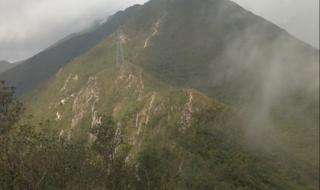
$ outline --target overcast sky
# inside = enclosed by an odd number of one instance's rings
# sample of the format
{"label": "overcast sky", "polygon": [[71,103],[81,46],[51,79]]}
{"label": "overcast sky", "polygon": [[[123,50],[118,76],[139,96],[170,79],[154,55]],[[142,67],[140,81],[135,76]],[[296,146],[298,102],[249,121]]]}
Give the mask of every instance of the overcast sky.
{"label": "overcast sky", "polygon": [[[0,60],[4,60],[15,61],[27,58],[31,56],[54,43],[58,40],[71,33],[79,31],[89,26],[95,20],[103,20],[116,11],[137,3],[142,3],[147,0],[0,0]],[[319,47],[319,0],[234,0],[242,6],[256,14],[262,16],[271,21],[284,28],[292,34],[314,46]]]}

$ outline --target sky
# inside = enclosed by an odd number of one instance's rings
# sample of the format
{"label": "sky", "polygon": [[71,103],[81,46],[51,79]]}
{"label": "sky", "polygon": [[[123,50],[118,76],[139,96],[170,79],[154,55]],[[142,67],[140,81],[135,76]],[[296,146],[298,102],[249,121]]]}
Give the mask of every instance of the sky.
{"label": "sky", "polygon": [[293,35],[315,47],[319,48],[319,0],[233,0],[243,7],[249,10],[257,15],[261,16],[283,28]]}
{"label": "sky", "polygon": [[[25,59],[37,53],[55,43],[55,42],[71,33],[80,31],[90,26],[94,21],[103,20],[117,11],[138,3],[143,3],[147,0],[0,0],[0,60],[7,60],[12,62]],[[233,0],[252,12],[269,20],[283,28],[300,39],[316,47],[319,47],[319,0]]]}

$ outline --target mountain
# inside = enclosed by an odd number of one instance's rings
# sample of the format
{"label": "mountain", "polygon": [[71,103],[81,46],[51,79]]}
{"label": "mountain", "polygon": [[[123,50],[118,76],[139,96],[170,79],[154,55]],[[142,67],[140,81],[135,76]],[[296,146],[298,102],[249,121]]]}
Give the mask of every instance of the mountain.
{"label": "mountain", "polygon": [[41,121],[49,118],[62,134],[72,138],[81,137],[90,142],[95,138],[87,133],[99,123],[103,117],[112,117],[117,123],[117,130],[130,148],[125,153],[129,164],[139,164],[142,158],[151,151],[158,160],[156,166],[162,168],[157,171],[150,170],[156,179],[166,176],[170,179],[180,179],[155,183],[155,187],[171,187],[175,189],[214,189],[317,189],[319,177],[319,132],[318,81],[319,55],[317,50],[293,37],[285,31],[260,17],[248,12],[234,3],[224,0],[152,0],[144,5],[135,7],[135,13],[114,28],[97,46],[76,58],[64,66],[47,81],[29,94],[27,99],[28,111]]}
{"label": "mountain", "polygon": [[[117,126],[116,133],[124,142],[119,144],[117,150],[126,155],[127,164],[139,167],[147,160],[147,165],[143,174],[136,172],[142,184],[149,184],[151,189],[317,189],[319,178],[319,79],[319,51],[298,40],[279,27],[245,10],[233,2],[226,0],[153,0],[141,6],[135,6],[115,15],[104,25],[92,32],[69,38],[46,50],[19,67],[20,93],[32,90],[26,95],[27,114],[33,114],[39,122],[49,119],[60,132],[60,136],[66,136],[70,139],[80,138],[90,143],[96,138],[87,132],[98,125],[106,117],[112,117]],[[12,70],[1,76],[11,76]],[[97,39],[97,31],[102,31]],[[88,35],[94,42],[87,40]],[[78,47],[75,43],[84,44]]]}
{"label": "mountain", "polygon": [[[140,170],[144,159],[154,159],[153,167],[147,170],[149,177],[153,179],[150,185],[152,189],[170,187],[174,189],[210,189],[214,188],[227,189],[243,188],[256,189],[299,189],[311,185],[301,181],[296,182],[288,174],[303,176],[313,174],[303,168],[290,169],[285,166],[277,169],[278,161],[270,163],[249,151],[242,139],[245,135],[241,120],[231,108],[223,103],[208,97],[195,90],[175,88],[160,81],[129,61],[133,57],[128,56],[121,65],[116,65],[115,51],[118,41],[118,36],[115,32],[96,47],[67,65],[49,80],[46,85],[34,92],[28,100],[28,112],[34,114],[38,120],[50,119],[52,125],[60,130],[60,135],[73,139],[81,138],[90,143],[96,138],[87,132],[96,127],[106,117],[112,117],[116,124],[116,138],[121,140],[116,149],[119,154],[125,154],[126,163],[135,166]],[[123,44],[127,51],[127,55],[134,55],[134,48],[126,49],[137,44],[136,40],[128,40]],[[147,182],[145,176],[141,174],[137,174],[144,186]],[[126,33],[125,38],[129,39],[130,35]],[[279,179],[290,178],[285,181]]]}
{"label": "mountain", "polygon": [[26,94],[56,73],[60,68],[78,56],[87,51],[93,47],[99,42],[113,32],[137,11],[137,6],[133,6],[124,12],[123,11],[119,12],[108,19],[107,22],[102,25],[98,28],[83,33],[75,34],[60,41],[54,45],[48,48],[36,55],[26,60],[20,65],[0,75],[0,79],[8,81],[10,85],[16,86],[17,89],[16,94],[21,95]]}
{"label": "mountain", "polygon": [[4,60],[1,60],[0,63],[0,73],[4,72],[5,71],[10,69],[11,67],[10,63]]}

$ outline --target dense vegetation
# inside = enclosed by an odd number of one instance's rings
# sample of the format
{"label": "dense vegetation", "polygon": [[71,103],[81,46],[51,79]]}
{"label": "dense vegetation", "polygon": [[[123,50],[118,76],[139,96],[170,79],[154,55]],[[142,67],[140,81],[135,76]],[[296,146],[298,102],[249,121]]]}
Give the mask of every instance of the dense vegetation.
{"label": "dense vegetation", "polygon": [[119,161],[122,159],[112,156],[115,147],[112,145],[114,141],[113,125],[112,120],[107,120],[92,132],[98,137],[95,142],[90,146],[81,141],[67,139],[60,136],[58,132],[51,125],[49,121],[35,125],[31,124],[31,118],[21,118],[22,106],[13,96],[13,89],[5,86],[2,82],[0,85],[0,99],[1,103],[0,118],[1,119],[0,126],[1,131],[0,138],[0,189],[6,190],[21,189],[92,189],[99,187],[105,189],[126,189],[129,180],[126,176],[130,170],[125,168],[124,164]]}
{"label": "dense vegetation", "polygon": [[184,189],[204,190],[211,189],[227,190],[232,189],[255,189],[259,190],[282,189],[313,189],[303,184],[299,184],[301,175],[290,176],[293,170],[286,171],[285,167],[276,168],[276,164],[270,163],[251,153],[241,144],[242,129],[223,124],[229,117],[223,114],[219,116],[213,113],[195,115],[195,122],[197,127],[193,127],[182,133],[178,128],[167,129],[166,135],[151,135],[144,139],[145,143],[139,152],[135,160],[127,161],[128,153],[132,147],[125,140],[125,136],[118,134],[116,124],[112,117],[104,116],[100,124],[88,131],[95,139],[89,142],[78,136],[69,137],[61,135],[59,131],[48,121],[43,122],[35,125],[32,117],[23,116],[23,105],[13,97],[13,88],[6,87],[2,82],[0,88],[1,115],[0,130],[0,189],[6,190],[45,189],[104,189],[108,190],[115,189],[146,190],[157,189],[161,190]]}

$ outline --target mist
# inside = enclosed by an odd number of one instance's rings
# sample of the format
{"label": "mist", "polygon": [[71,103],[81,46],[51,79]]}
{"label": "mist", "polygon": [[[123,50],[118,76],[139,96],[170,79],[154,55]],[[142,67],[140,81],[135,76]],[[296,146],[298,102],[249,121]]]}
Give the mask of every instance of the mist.
{"label": "mist", "polygon": [[[265,150],[270,152],[279,151],[294,152],[300,145],[292,142],[286,137],[290,136],[305,135],[305,140],[310,143],[309,147],[320,147],[317,141],[319,134],[319,51],[312,47],[299,41],[285,31],[278,28],[274,28],[267,22],[256,24],[251,24],[241,33],[239,33],[235,36],[230,36],[226,47],[221,55],[217,59],[213,60],[210,66],[212,73],[210,77],[207,81],[211,81],[212,87],[226,86],[232,86],[230,90],[224,93],[230,95],[236,108],[241,113],[246,131],[246,142],[251,147],[260,150]],[[310,156],[316,162],[318,155],[315,150]],[[224,14],[219,16],[228,19]],[[220,10],[221,14],[226,11]],[[220,73],[215,72],[218,69]]]}

